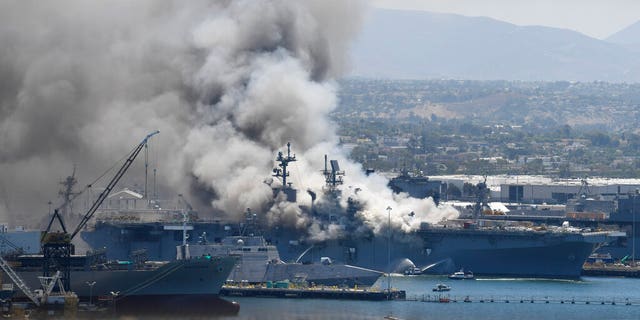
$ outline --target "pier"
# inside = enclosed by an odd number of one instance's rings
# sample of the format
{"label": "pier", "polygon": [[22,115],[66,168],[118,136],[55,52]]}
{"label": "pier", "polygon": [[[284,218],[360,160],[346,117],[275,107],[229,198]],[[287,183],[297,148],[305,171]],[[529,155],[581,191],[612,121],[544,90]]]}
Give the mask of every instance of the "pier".
{"label": "pier", "polygon": [[582,271],[582,275],[587,276],[606,276],[623,277],[627,277],[640,278],[640,266],[634,266],[615,264],[592,264],[585,264]]}
{"label": "pier", "polygon": [[372,288],[363,289],[351,288],[326,287],[290,288],[259,286],[242,286],[224,285],[219,294],[225,296],[248,297],[263,297],[280,298],[325,299],[360,300],[382,301],[383,300],[404,300],[407,293],[403,290],[398,290],[392,289],[391,291]]}
{"label": "pier", "polygon": [[435,294],[433,295],[413,295],[405,298],[406,301],[437,303],[501,303],[556,304],[571,304],[594,305],[611,305],[634,306],[640,306],[640,299],[601,297],[564,297],[538,296],[522,297],[514,296],[481,296],[459,295],[451,295]]}

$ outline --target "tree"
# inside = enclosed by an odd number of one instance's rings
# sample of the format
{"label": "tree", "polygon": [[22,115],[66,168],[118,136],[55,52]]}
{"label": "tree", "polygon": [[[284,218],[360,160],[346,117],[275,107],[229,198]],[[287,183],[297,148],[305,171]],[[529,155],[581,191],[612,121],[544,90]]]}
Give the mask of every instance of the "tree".
{"label": "tree", "polygon": [[544,172],[544,167],[542,159],[532,159],[534,160],[529,160],[525,165],[525,172],[529,174],[543,174]]}
{"label": "tree", "polygon": [[562,178],[570,178],[571,176],[570,165],[567,163],[563,163],[559,165],[559,177]]}
{"label": "tree", "polygon": [[462,193],[464,196],[473,196],[476,194],[477,190],[477,186],[471,183],[466,182],[463,184],[463,188]]}
{"label": "tree", "polygon": [[461,191],[455,184],[449,183],[447,185],[447,194],[452,197],[460,197],[462,196],[462,192]]}

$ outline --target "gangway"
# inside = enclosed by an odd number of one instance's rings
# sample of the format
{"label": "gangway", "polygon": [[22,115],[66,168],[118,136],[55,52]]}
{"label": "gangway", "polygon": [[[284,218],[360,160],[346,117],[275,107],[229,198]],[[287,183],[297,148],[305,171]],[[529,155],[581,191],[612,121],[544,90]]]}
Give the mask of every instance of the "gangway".
{"label": "gangway", "polygon": [[36,296],[30,289],[22,279],[11,267],[0,255],[0,266],[2,269],[20,289],[28,298],[36,304],[36,306],[40,306],[41,304],[40,300]]}

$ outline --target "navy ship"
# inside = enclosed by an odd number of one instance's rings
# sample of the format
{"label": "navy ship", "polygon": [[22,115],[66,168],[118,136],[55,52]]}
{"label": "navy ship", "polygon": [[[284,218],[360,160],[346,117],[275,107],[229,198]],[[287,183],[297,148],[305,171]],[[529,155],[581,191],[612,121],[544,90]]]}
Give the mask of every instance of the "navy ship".
{"label": "navy ship", "polygon": [[[361,225],[357,229],[359,204],[348,198],[348,208],[342,208],[338,205],[325,204],[323,209],[318,203],[309,208],[314,218],[326,224],[335,224],[349,233],[339,238],[314,242],[305,230],[295,230],[281,226],[265,227],[262,233],[267,243],[276,246],[281,259],[288,262],[316,263],[327,257],[337,262],[369,269],[400,273],[409,268],[418,268],[428,273],[448,274],[463,268],[479,275],[558,278],[578,278],[583,264],[595,248],[616,238],[610,232],[593,232],[589,229],[537,226],[528,222],[508,221],[492,222],[479,219],[453,220],[437,224],[423,223],[419,229],[408,233],[393,230],[376,234]],[[109,252],[114,255],[125,256],[136,250],[145,249],[150,256],[164,258],[174,255],[173,248],[182,240],[179,211],[164,212],[149,210],[148,214],[163,215],[162,219],[150,222],[143,213],[131,210],[128,217],[115,218],[112,214],[109,219],[98,220],[92,230],[82,232],[82,238],[96,248],[109,242]],[[205,233],[212,236],[215,242],[221,242],[222,238],[242,234],[236,223],[191,219],[188,228],[190,243],[196,243],[199,235]],[[296,160],[288,145],[287,153],[278,153],[274,176],[282,179],[282,187],[274,189],[274,194],[284,194],[287,201],[296,202],[298,191],[286,180],[288,163]],[[326,194],[328,199],[340,197],[339,185],[343,183],[343,173],[335,160],[327,162],[325,157]],[[480,212],[487,201],[480,199],[476,204],[476,212]],[[330,214],[318,214],[312,210],[330,210]],[[316,193],[309,192],[313,202]],[[479,192],[479,198],[487,193]]]}
{"label": "navy ship", "polygon": [[458,223],[451,221],[443,225],[435,225],[423,224],[421,229],[411,234],[400,234],[392,235],[390,240],[383,236],[357,237],[339,239],[318,243],[307,242],[283,233],[274,235],[280,239],[280,251],[284,257],[294,257],[304,253],[303,259],[312,259],[318,256],[327,256],[367,268],[377,267],[390,272],[401,272],[410,268],[418,268],[424,273],[447,274],[462,268],[473,271],[476,275],[524,277],[559,278],[579,278],[583,264],[597,246],[610,240],[610,234],[606,232],[582,232],[578,230],[537,230],[518,226],[508,227],[494,225],[490,227],[478,227],[466,222]]}
{"label": "navy ship", "polygon": [[[238,261],[238,257],[233,255],[196,257],[189,259],[166,261],[132,261],[126,260],[92,263],[92,256],[81,256],[73,255],[71,259],[71,270],[70,287],[79,297],[88,300],[90,296],[104,298],[115,298],[124,303],[132,299],[150,298],[157,302],[170,301],[187,296],[197,299],[216,298],[222,286]],[[42,255],[23,255],[12,261],[15,271],[31,289],[38,289],[40,285],[38,277],[42,275]]]}
{"label": "navy ship", "polygon": [[331,286],[362,287],[371,287],[383,273],[381,272],[353,266],[333,263],[329,257],[323,257],[320,263],[286,263],[281,260],[276,246],[267,244],[264,238],[259,236],[234,236],[224,238],[221,243],[210,244],[206,242],[189,245],[187,250],[191,256],[223,255],[236,255],[241,259],[230,274],[228,280],[237,283],[260,283],[284,281],[290,281],[299,283]]}
{"label": "navy ship", "polygon": [[[218,299],[218,295],[229,274],[239,259],[235,255],[213,256],[209,255],[178,260],[174,257],[169,261],[150,261],[142,254],[134,254],[135,259],[128,260],[110,261],[106,259],[105,250],[97,250],[87,255],[75,255],[74,237],[84,228],[144,147],[149,139],[159,132],[155,131],[146,136],[128,156],[125,162],[94,202],[78,224],[73,232],[68,232],[59,209],[55,209],[49,220],[46,230],[40,234],[38,243],[42,253],[28,255],[22,254],[25,250],[10,240],[6,233],[2,237],[3,243],[10,245],[14,252],[5,259],[0,259],[0,265],[3,270],[20,289],[22,294],[38,304],[31,291],[45,285],[40,282],[43,278],[50,278],[55,270],[57,285],[61,291],[73,290],[79,298],[91,301],[94,295],[102,300],[110,300],[114,307],[118,305],[120,310],[160,312],[160,314],[177,311],[187,315],[191,313],[218,313],[237,312],[238,307]],[[73,174],[65,182],[65,206],[70,202],[75,179]],[[53,224],[59,222],[60,231],[54,231]]]}
{"label": "navy ship", "polygon": [[[331,215],[314,214],[315,219],[324,219],[324,223],[340,223],[341,219],[332,219],[336,216],[349,217],[349,224],[339,226],[348,231],[344,237],[319,242],[310,240],[304,233],[286,228],[271,228],[265,237],[273,241],[284,259],[314,260],[320,257],[328,257],[346,263],[389,272],[402,272],[419,268],[422,272],[446,274],[462,269],[471,270],[478,275],[556,278],[580,278],[582,266],[590,254],[598,247],[615,239],[619,234],[608,232],[594,232],[586,228],[535,226],[531,223],[506,221],[494,222],[481,220],[480,215],[487,207],[488,189],[484,181],[477,185],[477,201],[472,207],[474,214],[469,220],[450,220],[434,224],[422,223],[419,230],[408,233],[391,230],[376,234],[359,225],[354,210],[358,210],[358,204],[349,199],[350,206],[341,212],[337,205]],[[332,160],[330,169],[325,159],[324,173],[327,183],[327,191],[334,199],[339,196],[338,185],[344,182],[337,161]],[[289,162],[295,161],[295,157],[278,155],[278,165],[284,172]],[[291,184],[283,184],[284,194],[295,194]],[[440,188],[440,182],[435,182],[434,186]],[[284,179],[287,175],[286,171],[281,174]],[[398,187],[398,179],[393,184]]]}
{"label": "navy ship", "polygon": [[441,199],[442,195],[447,193],[447,184],[437,180],[432,180],[425,176],[423,176],[421,172],[416,175],[411,175],[408,170],[403,169],[400,175],[389,180],[388,186],[396,193],[405,192],[411,197],[424,199],[425,198],[431,197],[437,205]]}
{"label": "navy ship", "polygon": [[[219,295],[221,288],[236,262],[238,258],[234,256],[212,256],[166,262],[146,262],[134,264],[129,261],[120,261],[95,265],[88,268],[80,265],[84,264],[85,257],[73,256],[72,261],[73,267],[71,273],[70,282],[71,288],[78,298],[91,304],[109,306],[120,315],[159,315],[165,317],[170,315],[189,316],[233,315],[238,313],[239,307],[237,303],[221,299]],[[15,272],[26,286],[25,290],[35,290],[41,287],[42,265],[42,256],[23,256],[12,262]],[[28,299],[22,290],[15,293],[14,299]]]}
{"label": "navy ship", "polygon": [[[135,260],[135,256],[143,255],[147,258],[160,259],[172,258],[180,260],[188,258],[214,256],[234,256],[238,258],[238,263],[228,275],[227,280],[241,283],[259,283],[289,280],[323,285],[358,286],[371,286],[381,276],[382,272],[339,263],[333,263],[329,257],[314,262],[296,263],[292,260],[282,261],[277,248],[269,243],[261,236],[254,236],[250,209],[245,214],[246,218],[241,228],[236,224],[197,220],[195,212],[166,210],[164,220],[153,222],[135,222],[130,219],[117,219],[99,222],[92,231],[82,232],[82,238],[94,247],[107,246],[104,250],[104,255],[110,259],[126,259]],[[216,235],[210,240],[209,235]],[[128,211],[129,216],[135,214]],[[233,236],[238,233],[243,235]]]}
{"label": "navy ship", "polygon": [[[607,260],[619,261],[623,263],[633,261],[636,257],[640,257],[640,233],[636,232],[640,219],[635,215],[640,205],[640,193],[636,192],[628,193],[616,193],[605,196],[599,194],[579,193],[584,189],[580,189],[575,199],[568,200],[563,210],[550,211],[530,210],[531,205],[518,205],[518,209],[502,215],[488,215],[483,218],[494,220],[524,220],[548,224],[560,224],[566,222],[579,227],[584,228],[616,230],[620,235],[610,242],[598,247],[594,255],[594,259],[608,256]],[[583,179],[583,185],[587,184]]]}

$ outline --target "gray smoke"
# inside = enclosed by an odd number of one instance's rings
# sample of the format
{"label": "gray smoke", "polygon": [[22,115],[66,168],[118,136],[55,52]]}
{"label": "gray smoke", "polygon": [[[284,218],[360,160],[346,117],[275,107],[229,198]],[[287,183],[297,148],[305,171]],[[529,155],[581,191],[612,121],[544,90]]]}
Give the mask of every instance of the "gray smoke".
{"label": "gray smoke", "polygon": [[[394,206],[394,224],[408,231],[420,222],[401,218],[411,210],[436,220],[452,213],[436,209],[432,202],[405,199],[391,194],[382,177],[366,178],[358,165],[349,161],[337,145],[335,129],[327,116],[336,105],[336,85],[332,80],[344,70],[349,43],[357,32],[365,7],[363,1],[323,0],[312,1],[280,0],[248,1],[117,1],[99,2],[71,0],[67,1],[3,1],[0,5],[0,207],[0,220],[22,224],[45,215],[48,201],[61,202],[56,197],[60,182],[77,164],[79,181],[88,182],[123,156],[148,133],[157,129],[162,133],[151,140],[149,157],[152,167],[158,167],[158,183],[173,192],[202,197],[209,207],[200,214],[225,214],[240,220],[246,207],[264,213],[272,223],[282,223],[310,229],[320,238],[335,236],[337,228],[320,226],[296,205],[280,201],[273,202],[271,188],[262,182],[271,172],[275,153],[290,140],[300,160],[292,173],[299,188],[320,189],[324,180],[319,173],[324,153],[335,155],[349,173],[350,184],[363,192],[349,195],[349,186],[344,187],[346,196],[355,197],[366,206],[359,218],[376,231],[385,220],[387,206]],[[138,159],[121,185],[143,185],[142,160]]]}

